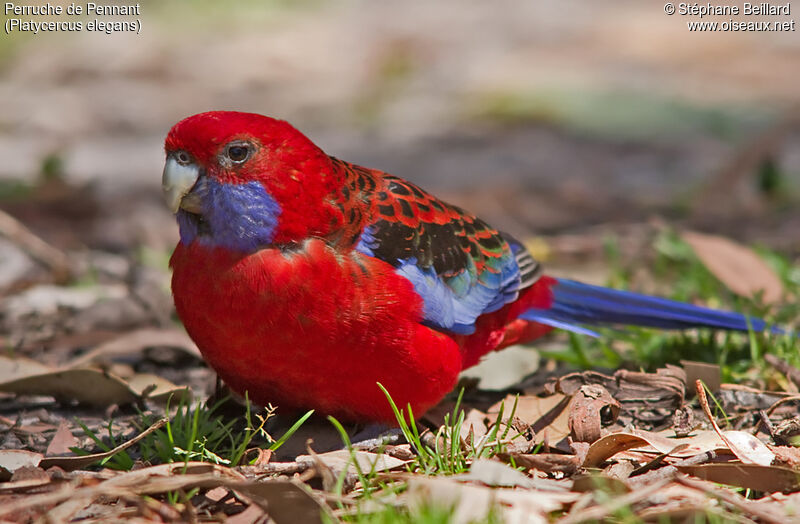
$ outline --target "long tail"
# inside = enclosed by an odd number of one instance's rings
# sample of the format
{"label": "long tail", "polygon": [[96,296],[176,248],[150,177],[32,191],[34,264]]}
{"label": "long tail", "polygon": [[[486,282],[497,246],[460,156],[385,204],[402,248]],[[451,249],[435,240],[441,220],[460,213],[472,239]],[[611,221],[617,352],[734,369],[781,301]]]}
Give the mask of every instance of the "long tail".
{"label": "long tail", "polygon": [[[519,318],[593,336],[598,334],[584,326],[628,325],[668,329],[681,329],[699,327],[740,331],[764,331],[768,325],[761,319],[733,312],[715,310],[661,298],[591,285],[564,279],[552,279],[556,282],[552,287],[552,305],[546,309],[532,308],[521,314]],[[779,328],[772,328],[772,332],[783,333]]]}

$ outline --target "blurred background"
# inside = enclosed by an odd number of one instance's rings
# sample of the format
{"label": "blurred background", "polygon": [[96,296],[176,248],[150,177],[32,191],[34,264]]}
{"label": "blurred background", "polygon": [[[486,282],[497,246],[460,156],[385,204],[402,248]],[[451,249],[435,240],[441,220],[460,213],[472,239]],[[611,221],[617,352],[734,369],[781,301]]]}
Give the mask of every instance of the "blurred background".
{"label": "blurred background", "polygon": [[[555,267],[563,260],[590,262],[612,237],[620,243],[663,224],[718,233],[796,256],[800,248],[800,39],[797,32],[688,32],[686,16],[666,16],[662,4],[632,0],[599,3],[586,0],[514,1],[408,1],[401,3],[358,1],[141,1],[139,16],[102,17],[106,20],[141,20],[141,33],[11,33],[0,40],[0,207],[56,249],[38,252],[6,227],[0,238],[0,290],[10,295],[59,278],[59,266],[78,281],[128,278],[155,270],[152,285],[163,291],[167,277],[166,258],[177,238],[176,228],[160,197],[163,140],[171,125],[190,114],[215,109],[253,111],[289,120],[332,155],[405,177],[524,239]],[[126,325],[153,321],[130,312],[130,304],[115,314]],[[19,332],[20,304],[13,314],[5,307],[5,331]],[[170,299],[146,298],[161,317],[171,312]],[[92,303],[52,297],[42,303],[52,308]],[[604,282],[608,273],[602,268],[584,278]],[[125,297],[126,291],[104,289],[103,297]]]}

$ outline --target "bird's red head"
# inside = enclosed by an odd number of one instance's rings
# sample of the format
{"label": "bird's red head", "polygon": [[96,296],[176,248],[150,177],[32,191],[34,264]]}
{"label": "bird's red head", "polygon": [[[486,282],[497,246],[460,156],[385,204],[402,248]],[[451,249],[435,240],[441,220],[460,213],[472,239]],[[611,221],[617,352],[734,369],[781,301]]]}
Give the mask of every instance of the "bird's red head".
{"label": "bird's red head", "polygon": [[191,116],[177,123],[169,132],[165,144],[167,158],[162,181],[166,199],[177,216],[181,231],[181,241],[188,244],[196,240],[212,245],[248,252],[273,244],[290,244],[312,236],[325,236],[342,227],[343,215],[334,198],[343,183],[335,174],[329,157],[306,137],[287,122],[252,113],[214,111]]}

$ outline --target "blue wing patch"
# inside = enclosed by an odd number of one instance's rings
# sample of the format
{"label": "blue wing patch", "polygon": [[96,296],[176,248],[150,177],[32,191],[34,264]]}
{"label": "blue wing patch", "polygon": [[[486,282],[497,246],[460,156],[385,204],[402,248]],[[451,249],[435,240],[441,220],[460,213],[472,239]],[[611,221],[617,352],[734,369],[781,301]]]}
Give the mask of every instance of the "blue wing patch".
{"label": "blue wing patch", "polygon": [[492,268],[485,267],[482,271],[478,271],[474,259],[467,255],[462,268],[438,274],[433,264],[423,265],[416,256],[388,260],[380,256],[380,244],[375,235],[375,225],[365,228],[356,249],[360,253],[381,259],[395,266],[397,273],[410,281],[423,301],[423,315],[425,324],[434,328],[460,334],[472,334],[475,330],[475,321],[480,315],[495,311],[517,298],[520,287],[520,273],[516,258],[510,249],[506,248],[499,258],[492,260]]}

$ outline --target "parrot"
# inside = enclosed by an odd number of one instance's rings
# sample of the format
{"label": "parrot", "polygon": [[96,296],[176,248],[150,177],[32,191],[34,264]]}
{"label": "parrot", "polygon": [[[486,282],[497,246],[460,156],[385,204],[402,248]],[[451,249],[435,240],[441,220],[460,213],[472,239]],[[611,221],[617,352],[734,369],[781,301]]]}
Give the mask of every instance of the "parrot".
{"label": "parrot", "polygon": [[396,416],[386,394],[398,405],[419,416],[441,401],[456,385],[460,373],[491,352],[536,339],[555,329],[595,336],[594,327],[631,325],[663,329],[707,328],[720,330],[762,331],[769,327],[760,318],[549,276],[520,241],[404,179],[330,156],[286,121],[252,113],[213,110],[185,118],[168,130],[161,190],[176,219],[180,238],[170,259],[172,292],[178,317],[208,363],[229,388],[256,403],[289,410],[310,409],[353,422],[392,423]]}

